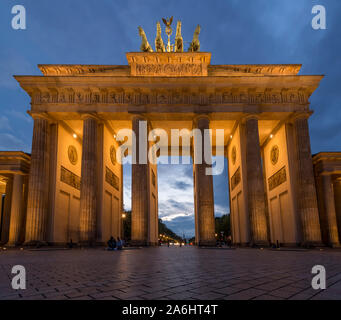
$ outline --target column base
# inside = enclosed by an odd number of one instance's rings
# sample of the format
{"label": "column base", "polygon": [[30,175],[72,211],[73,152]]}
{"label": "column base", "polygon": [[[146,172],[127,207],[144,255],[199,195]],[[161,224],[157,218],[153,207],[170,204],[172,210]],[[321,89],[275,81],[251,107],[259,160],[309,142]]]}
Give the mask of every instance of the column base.
{"label": "column base", "polygon": [[306,241],[301,244],[301,247],[307,248],[307,249],[319,247],[326,247],[323,243],[319,241],[317,242],[310,241]]}
{"label": "column base", "polygon": [[77,242],[78,246],[83,247],[91,247],[102,246],[106,243],[103,242],[93,241],[86,240],[82,240],[82,241]]}
{"label": "column base", "polygon": [[149,241],[148,246],[159,246],[158,242],[150,242]]}
{"label": "column base", "polygon": [[22,245],[25,245],[21,242],[8,242],[8,243],[4,245],[7,247],[18,247]]}
{"label": "column base", "polygon": [[141,240],[131,240],[130,242],[131,246],[147,246],[149,245],[147,241]]}
{"label": "column base", "polygon": [[254,248],[265,247],[269,247],[270,245],[271,244],[267,241],[253,241],[255,242],[251,242],[249,245],[249,246]]}
{"label": "column base", "polygon": [[28,241],[23,244],[23,246],[31,247],[35,247],[40,248],[38,247],[48,246],[48,242],[44,241],[32,240],[30,241]]}
{"label": "column base", "polygon": [[341,248],[341,244],[339,243],[331,243],[330,242],[329,247],[334,248]]}
{"label": "column base", "polygon": [[199,247],[203,247],[204,246],[209,247],[213,247],[213,246],[215,247],[217,243],[216,240],[200,240],[198,244]]}

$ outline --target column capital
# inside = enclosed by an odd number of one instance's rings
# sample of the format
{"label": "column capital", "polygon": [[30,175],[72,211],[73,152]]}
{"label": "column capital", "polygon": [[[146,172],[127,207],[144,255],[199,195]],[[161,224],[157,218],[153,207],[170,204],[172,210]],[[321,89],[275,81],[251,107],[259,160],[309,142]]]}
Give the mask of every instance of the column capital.
{"label": "column capital", "polygon": [[258,121],[260,117],[261,116],[257,113],[250,113],[248,114],[244,115],[246,116],[241,117],[240,121],[243,125],[244,124],[249,120],[256,120]]}
{"label": "column capital", "polygon": [[309,111],[305,112],[295,112],[289,117],[288,122],[293,124],[295,121],[299,120],[304,119],[308,120],[309,118],[313,113],[313,111]]}
{"label": "column capital", "polygon": [[80,116],[82,120],[93,119],[97,121],[98,123],[100,120],[100,119],[96,113],[81,113]]}
{"label": "column capital", "polygon": [[48,121],[50,123],[52,123],[56,121],[56,120],[53,119],[48,115],[49,114],[45,112],[41,113],[28,111],[27,113],[35,120],[40,119]]}
{"label": "column capital", "polygon": [[1,180],[7,183],[8,181],[13,179],[14,178],[14,174],[10,173],[5,173],[7,174],[2,174],[2,178]]}
{"label": "column capital", "polygon": [[198,114],[200,115],[196,115],[193,119],[193,123],[194,127],[197,127],[199,122],[199,121],[204,120],[208,121],[209,123],[211,120],[208,114]]}
{"label": "column capital", "polygon": [[131,116],[131,121],[137,120],[142,121],[148,121],[148,118],[146,117],[142,114],[138,113],[132,113]]}

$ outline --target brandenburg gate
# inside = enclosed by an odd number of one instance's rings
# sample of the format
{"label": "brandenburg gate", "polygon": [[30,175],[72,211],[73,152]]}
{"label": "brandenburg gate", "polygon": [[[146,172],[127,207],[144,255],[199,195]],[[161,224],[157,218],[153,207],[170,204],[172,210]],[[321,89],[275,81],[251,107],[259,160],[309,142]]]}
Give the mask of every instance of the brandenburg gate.
{"label": "brandenburg gate", "polygon": [[[39,65],[42,76],[14,76],[31,98],[30,114],[34,120],[32,147],[25,218],[17,221],[13,235],[3,234],[3,244],[12,239],[24,239],[26,244],[46,243],[53,244],[64,244],[69,241],[85,244],[105,243],[111,235],[120,236],[122,231],[123,193],[122,164],[116,151],[124,142],[136,140],[128,135],[131,129],[137,141],[133,157],[140,159],[141,138],[145,140],[151,130],[164,129],[171,141],[171,129],[201,130],[212,129],[211,141],[213,153],[216,147],[216,129],[224,130],[223,154],[228,160],[229,190],[224,191],[230,202],[233,243],[241,245],[264,245],[277,242],[284,245],[321,245],[322,238],[307,119],[313,114],[309,107],[309,97],[317,89],[322,75],[298,75],[301,65],[211,65],[211,53],[199,51],[194,35],[189,52],[183,52],[183,48],[159,46],[156,39],[156,53],[150,48],[141,27],[142,51],[126,53],[128,65]],[[137,160],[132,166],[132,243],[136,245],[156,245],[158,241],[158,198],[157,165],[148,161],[141,163]],[[210,166],[206,158],[202,164],[193,164],[196,243],[203,246],[215,245],[213,175],[207,175],[205,169]],[[120,141],[117,136],[124,129],[128,130],[125,141]],[[340,242],[336,232],[328,244],[336,245]],[[147,134],[141,133],[141,122],[147,122]],[[190,156],[197,152],[191,136]],[[159,138],[143,141],[151,147]],[[326,229],[336,227],[326,223]],[[168,150],[172,155],[172,146]]]}

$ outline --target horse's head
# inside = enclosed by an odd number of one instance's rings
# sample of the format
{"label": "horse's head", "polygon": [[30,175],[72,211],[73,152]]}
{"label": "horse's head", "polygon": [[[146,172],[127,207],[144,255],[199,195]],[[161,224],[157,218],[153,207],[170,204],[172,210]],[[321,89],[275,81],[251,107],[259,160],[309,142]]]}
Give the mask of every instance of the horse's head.
{"label": "horse's head", "polygon": [[138,27],[139,33],[139,34],[142,38],[143,35],[145,35],[144,31],[141,26]]}
{"label": "horse's head", "polygon": [[195,35],[197,35],[197,37],[200,33],[201,29],[200,25],[197,25],[197,26],[195,30]]}
{"label": "horse's head", "polygon": [[161,36],[161,29],[160,22],[157,22],[157,36]]}
{"label": "horse's head", "polygon": [[178,21],[177,24],[176,34],[177,36],[181,36],[181,21]]}

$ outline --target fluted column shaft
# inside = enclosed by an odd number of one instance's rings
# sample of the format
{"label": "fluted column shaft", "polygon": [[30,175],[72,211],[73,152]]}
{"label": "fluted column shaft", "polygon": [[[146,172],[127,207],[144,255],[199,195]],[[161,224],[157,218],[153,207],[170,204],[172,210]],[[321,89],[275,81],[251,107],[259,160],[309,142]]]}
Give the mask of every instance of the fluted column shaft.
{"label": "fluted column shaft", "polygon": [[266,216],[266,210],[264,192],[264,182],[262,168],[260,143],[259,138],[258,119],[255,117],[247,117],[245,121],[246,149],[246,168],[248,196],[248,207],[250,222],[251,238],[252,244],[263,245],[268,243],[268,236]]}
{"label": "fluted column shaft", "polygon": [[[197,234],[199,239],[195,239],[198,245],[215,245],[215,231],[214,208],[213,178],[213,175],[206,175],[206,168],[211,167],[209,155],[204,156],[204,130],[209,128],[209,119],[206,117],[199,117],[196,122],[196,126],[201,132],[201,143],[202,147],[201,154],[202,164],[194,164],[195,187],[194,187],[196,206],[197,204],[196,211],[195,209],[197,215],[196,220],[197,221],[196,226],[198,230]],[[197,153],[196,146],[194,143],[194,153]],[[207,149],[211,150],[211,145],[209,145]]]}
{"label": "fluted column shaft", "polygon": [[23,231],[24,221],[24,200],[23,187],[24,177],[21,175],[14,175],[12,196],[11,207],[10,227],[9,236],[9,240],[8,245],[14,245],[19,244],[21,239],[21,232]]}
{"label": "fluted column shaft", "polygon": [[136,146],[135,153],[133,149],[133,159],[136,159],[136,163],[132,165],[132,223],[131,230],[132,242],[136,245],[146,245],[148,241],[148,221],[149,199],[149,164],[139,163],[141,150],[139,140],[147,137],[140,136],[139,127],[140,121],[145,121],[142,117],[136,116],[132,119],[132,129],[136,137]]}
{"label": "fluted column shaft", "polygon": [[0,242],[1,244],[5,244],[8,242],[9,236],[10,219],[11,213],[12,196],[13,184],[13,177],[11,174],[7,179],[6,183],[5,196],[4,202],[3,205],[4,206],[3,213],[3,218],[1,222],[1,237]]}
{"label": "fluted column shaft", "polygon": [[46,242],[47,210],[47,200],[49,181],[49,176],[48,172],[49,166],[49,123],[47,119],[39,117],[34,119],[34,124],[32,144],[31,162],[29,182],[28,198],[27,211],[26,232],[25,240],[27,244],[38,242]]}
{"label": "fluted column shaft", "polygon": [[296,146],[297,174],[297,198],[299,214],[301,220],[303,232],[303,240],[305,245],[316,244],[321,244],[321,234],[317,200],[314,176],[309,134],[308,121],[307,117],[305,115],[302,117],[297,117],[293,122],[294,131]]}
{"label": "fluted column shaft", "polygon": [[339,244],[339,240],[337,220],[335,206],[334,194],[333,183],[332,179],[330,175],[324,175],[322,176],[324,196],[325,213],[326,215],[328,232],[329,244],[333,246],[338,246]]}
{"label": "fluted column shaft", "polygon": [[80,194],[81,198],[80,206],[81,210],[80,215],[80,243],[93,245],[96,240],[97,195],[97,150],[98,127],[98,123],[97,119],[91,116],[83,116],[83,136],[82,153],[81,176],[81,190]]}

